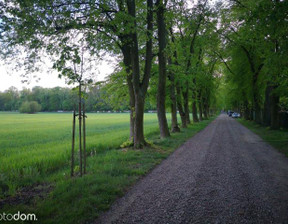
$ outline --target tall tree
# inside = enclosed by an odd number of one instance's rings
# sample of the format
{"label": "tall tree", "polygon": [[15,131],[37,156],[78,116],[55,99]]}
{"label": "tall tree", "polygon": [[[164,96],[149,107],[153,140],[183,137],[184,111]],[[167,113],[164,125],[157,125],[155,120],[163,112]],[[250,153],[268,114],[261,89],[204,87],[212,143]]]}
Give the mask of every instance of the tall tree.
{"label": "tall tree", "polygon": [[159,70],[158,88],[157,97],[157,109],[158,121],[160,130],[160,134],[161,138],[165,138],[169,136],[170,136],[166,116],[166,109],[165,105],[166,93],[166,76],[167,78],[166,69],[166,55],[165,51],[167,43],[167,35],[166,28],[164,10],[165,12],[165,7],[163,1],[164,0],[157,0],[156,3],[157,23],[158,31],[159,53],[158,52]]}
{"label": "tall tree", "polygon": [[[84,44],[88,46],[91,54],[98,54],[102,50],[111,52],[114,54],[122,53],[123,59],[127,74],[127,82],[129,90],[131,113],[131,136],[133,131],[134,146],[137,148],[141,147],[145,144],[143,124],[143,118],[145,97],[148,87],[152,61],[153,57],[152,52],[153,16],[153,0],[146,0],[146,10],[144,1],[137,3],[133,0],[119,1],[91,1],[85,2],[79,1],[50,1],[46,0],[40,1],[30,1],[10,0],[9,4],[1,3],[2,20],[0,32],[1,46],[1,55],[7,58],[7,56],[17,52],[19,46],[25,46],[28,50],[29,54],[27,58],[29,67],[38,59],[42,49],[46,51],[49,55],[58,56],[58,62],[63,63],[67,60],[71,60],[71,53],[76,52],[78,48],[67,46],[75,34],[79,34]],[[140,68],[139,52],[139,45],[143,46],[143,42],[146,42],[145,51],[145,67],[143,73]],[[144,27],[146,22],[147,28],[145,33],[138,27],[139,23]],[[146,20],[137,19],[143,16],[146,12]],[[142,35],[139,42],[138,37],[140,30]],[[72,72],[70,77],[73,78]]]}

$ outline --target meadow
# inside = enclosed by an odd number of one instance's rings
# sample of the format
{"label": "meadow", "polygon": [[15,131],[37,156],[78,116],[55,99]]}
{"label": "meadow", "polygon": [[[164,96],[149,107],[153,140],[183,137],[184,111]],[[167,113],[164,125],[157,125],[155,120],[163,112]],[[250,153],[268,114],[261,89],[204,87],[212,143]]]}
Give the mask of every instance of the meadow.
{"label": "meadow", "polygon": [[[0,184],[9,186],[9,191],[0,193],[0,211],[11,212],[33,212],[42,223],[83,223],[96,218],[101,212],[106,210],[115,199],[120,196],[135,182],[157,164],[158,164],[186,140],[208,125],[212,119],[191,125],[186,129],[181,129],[181,133],[172,134],[170,138],[164,140],[159,138],[157,115],[153,113],[147,113],[144,118],[145,136],[154,145],[143,150],[121,149],[120,145],[129,139],[129,113],[123,113],[88,113],[86,122],[87,142],[87,174],[83,177],[70,178],[70,166],[72,126],[72,113],[50,113],[24,114],[0,112]],[[26,199],[23,195],[27,195],[27,188],[29,193]],[[170,115],[166,114],[169,121]],[[76,140],[76,151],[78,145]]]}
{"label": "meadow", "polygon": [[[43,176],[56,171],[69,163],[71,152],[72,120],[72,113],[46,113],[30,114],[8,113],[1,112],[0,117],[0,144],[1,148],[0,153],[0,168],[2,176],[8,182],[10,191],[19,186],[23,186],[33,183]],[[112,148],[117,148],[129,138],[129,114],[125,113],[120,114],[88,113],[86,132],[87,132],[87,154],[91,153],[96,154]],[[157,132],[157,119],[156,114],[145,114],[145,134],[151,134]],[[78,138],[76,128],[76,149],[78,145]]]}

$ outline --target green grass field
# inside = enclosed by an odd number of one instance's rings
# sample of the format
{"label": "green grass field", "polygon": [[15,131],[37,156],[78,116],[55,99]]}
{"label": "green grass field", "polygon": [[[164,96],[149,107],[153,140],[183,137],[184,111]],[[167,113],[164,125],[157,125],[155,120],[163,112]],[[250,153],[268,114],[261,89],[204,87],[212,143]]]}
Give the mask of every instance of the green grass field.
{"label": "green grass field", "polygon": [[[70,165],[72,125],[72,113],[48,113],[30,114],[8,113],[0,112],[0,185],[4,183],[9,186],[9,191],[0,194],[0,201],[15,197],[13,204],[7,203],[0,210],[11,213],[19,211],[29,213],[35,213],[40,223],[84,223],[97,217],[102,211],[106,210],[115,199],[123,194],[128,187],[157,164],[158,164],[186,140],[205,127],[210,123],[212,119],[191,125],[186,129],[181,129],[181,133],[172,134],[170,138],[163,140],[159,138],[157,114],[145,114],[145,135],[149,141],[153,143],[153,147],[142,150],[122,150],[119,146],[129,138],[129,114],[87,114],[87,149],[89,155],[87,159],[87,174],[83,177],[70,178]],[[17,199],[17,195],[26,188],[37,189],[35,194],[33,189],[28,202],[23,199]],[[40,195],[39,191],[46,194]],[[76,141],[76,151],[78,145]],[[170,120],[170,114],[167,119]]]}
{"label": "green grass field", "polygon": [[[32,183],[38,180],[44,175],[45,176],[62,168],[68,164],[71,153],[72,119],[72,114],[68,113],[48,113],[30,114],[8,113],[0,113],[0,144],[1,148],[0,153],[0,168],[3,178],[7,179],[11,190],[19,186],[24,186]],[[120,144],[129,139],[129,114],[88,114],[87,123],[87,152],[99,153],[112,148],[119,148]],[[145,133],[149,135],[157,132],[157,119],[155,114],[145,114]],[[76,142],[76,148],[78,145],[76,140]]]}

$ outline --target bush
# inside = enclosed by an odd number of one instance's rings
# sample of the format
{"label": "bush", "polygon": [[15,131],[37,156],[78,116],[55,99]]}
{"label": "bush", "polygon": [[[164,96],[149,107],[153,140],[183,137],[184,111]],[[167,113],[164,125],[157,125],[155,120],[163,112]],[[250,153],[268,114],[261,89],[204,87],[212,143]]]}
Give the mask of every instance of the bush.
{"label": "bush", "polygon": [[37,101],[30,101],[32,102],[25,101],[27,102],[23,102],[19,110],[20,110],[20,113],[35,113],[40,111],[41,109],[41,105],[36,102]]}

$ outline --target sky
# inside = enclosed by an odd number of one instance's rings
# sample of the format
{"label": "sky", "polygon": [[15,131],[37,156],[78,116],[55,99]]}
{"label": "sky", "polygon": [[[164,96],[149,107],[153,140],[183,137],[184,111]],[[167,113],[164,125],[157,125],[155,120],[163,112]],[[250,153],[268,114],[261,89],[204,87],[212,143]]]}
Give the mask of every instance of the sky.
{"label": "sky", "polygon": [[[31,89],[35,86],[39,86],[47,88],[50,88],[58,86],[63,87],[68,87],[70,86],[65,83],[65,79],[63,77],[62,79],[58,78],[58,73],[54,71],[50,72],[50,73],[43,71],[41,73],[37,73],[33,74],[30,79],[30,83],[24,83],[22,82],[23,78],[20,75],[20,73],[14,72],[7,72],[12,69],[8,66],[3,65],[3,61],[1,65],[0,63],[0,91],[2,92],[6,90],[10,87],[13,86],[17,88],[18,90],[22,90],[23,88],[27,88]],[[103,61],[97,66],[98,72],[99,70],[97,77],[96,76],[96,81],[100,81],[104,80],[106,76],[110,74],[114,71],[114,67],[113,63],[107,61]],[[38,77],[34,78],[33,79],[33,75],[35,75]],[[72,87],[71,84],[70,87]]]}

